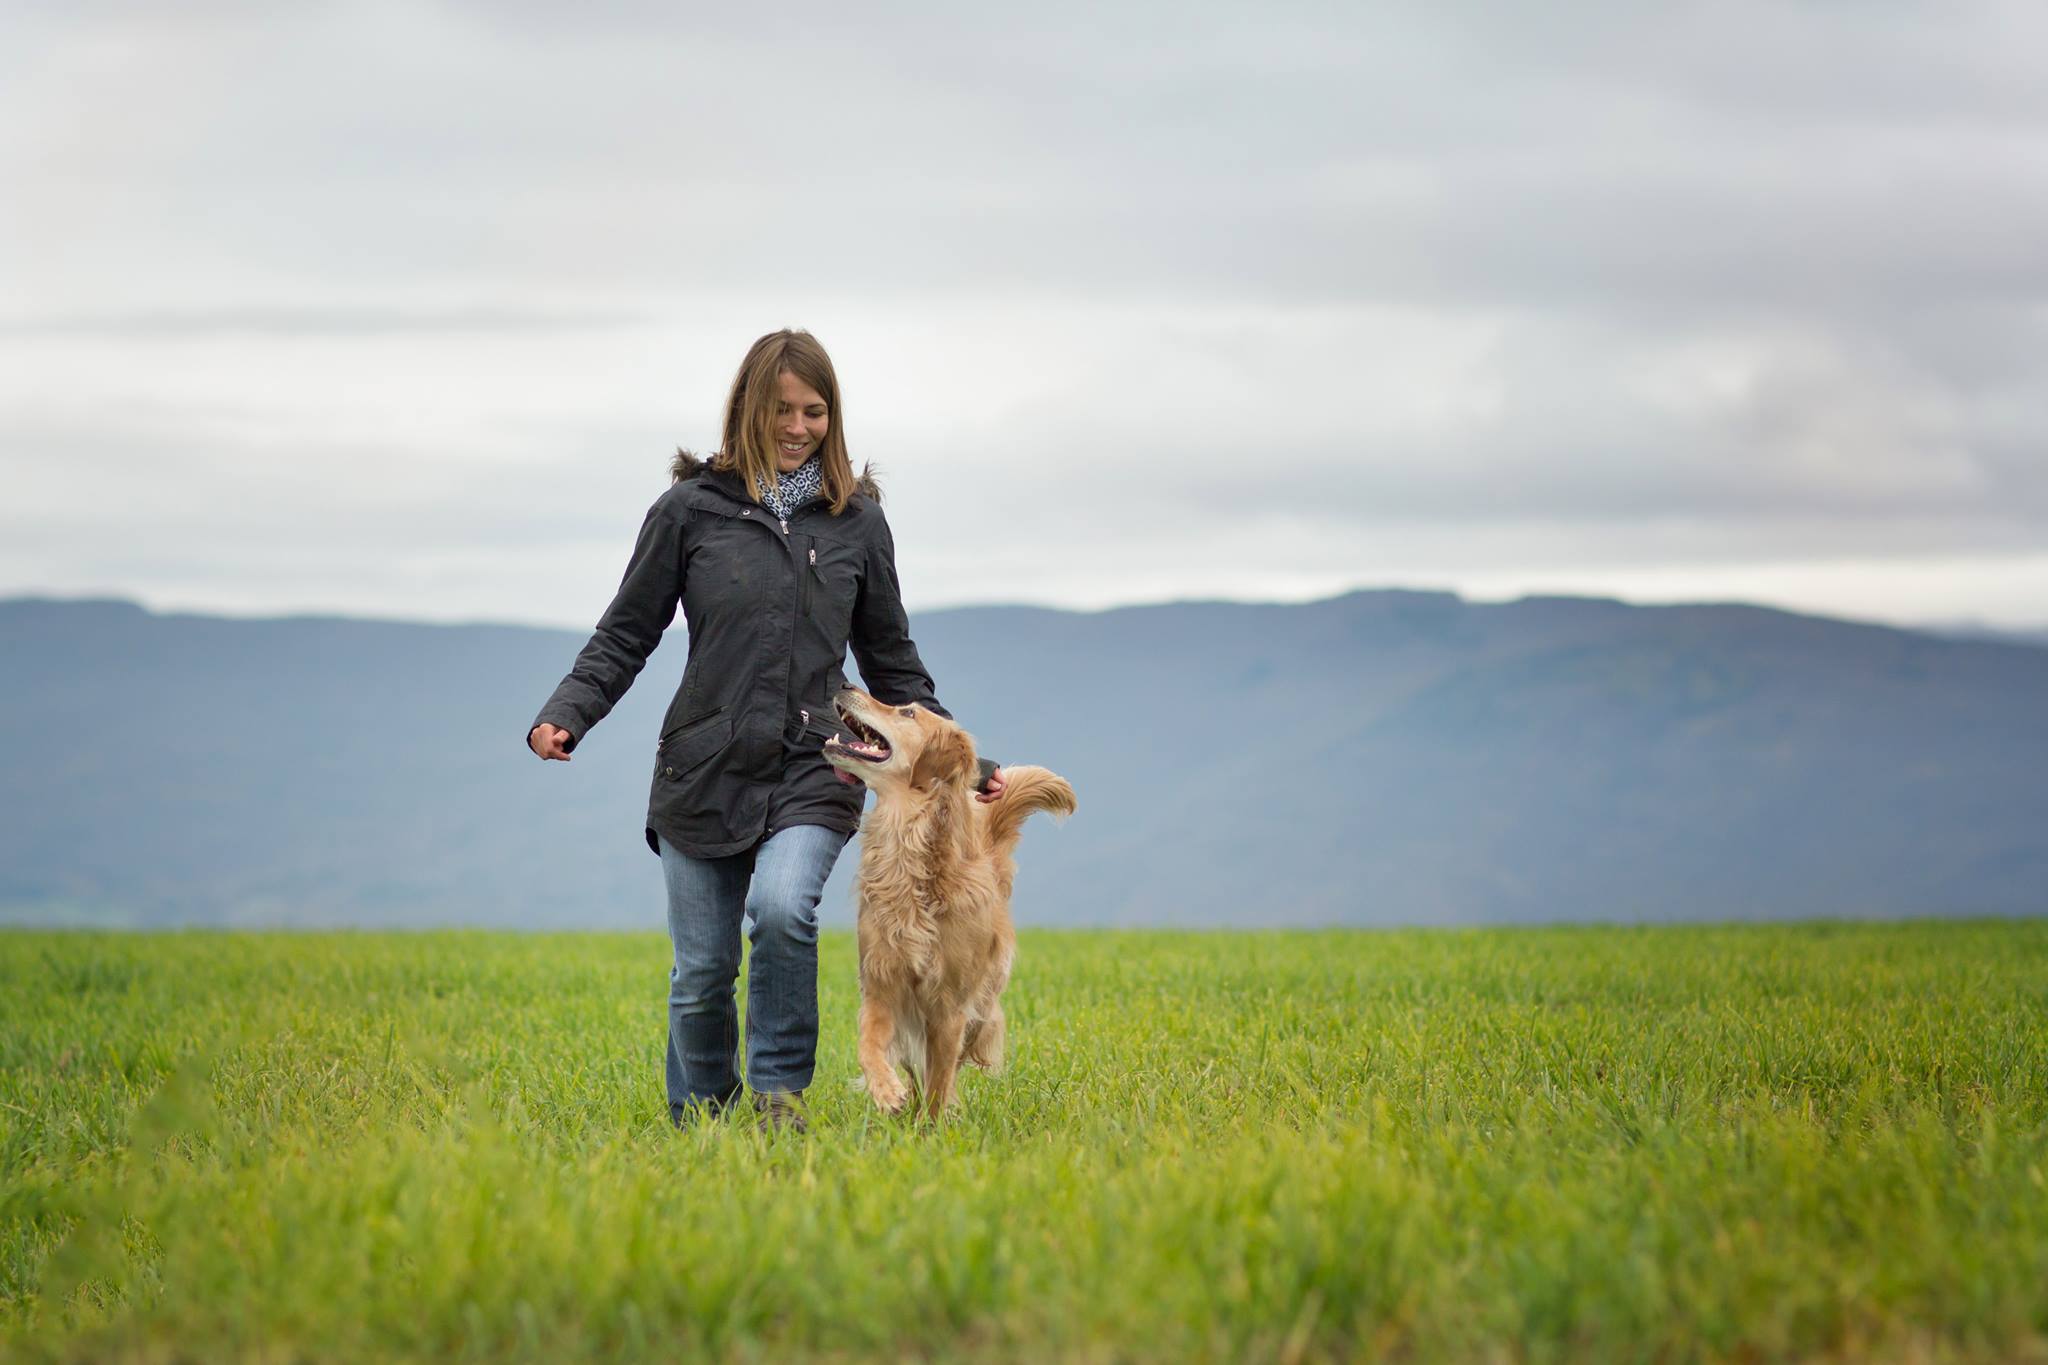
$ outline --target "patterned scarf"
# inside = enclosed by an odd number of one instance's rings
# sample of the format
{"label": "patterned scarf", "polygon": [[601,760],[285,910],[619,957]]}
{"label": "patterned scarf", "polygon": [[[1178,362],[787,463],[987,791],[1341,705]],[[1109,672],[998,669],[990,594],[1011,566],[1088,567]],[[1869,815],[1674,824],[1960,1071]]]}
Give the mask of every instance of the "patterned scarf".
{"label": "patterned scarf", "polygon": [[822,485],[820,457],[816,453],[790,473],[778,473],[778,487],[764,494],[763,502],[777,518],[786,520],[792,512],[818,494]]}

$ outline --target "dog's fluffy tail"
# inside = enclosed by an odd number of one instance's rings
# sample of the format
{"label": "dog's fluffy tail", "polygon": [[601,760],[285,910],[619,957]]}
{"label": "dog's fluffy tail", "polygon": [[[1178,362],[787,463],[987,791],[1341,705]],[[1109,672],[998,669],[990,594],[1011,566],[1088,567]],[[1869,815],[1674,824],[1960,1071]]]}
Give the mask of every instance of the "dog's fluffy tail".
{"label": "dog's fluffy tail", "polygon": [[994,849],[1003,855],[1011,852],[1017,843],[1025,820],[1035,811],[1047,811],[1062,819],[1076,810],[1075,792],[1065,779],[1043,767],[1020,765],[1003,769],[1004,794],[986,807],[990,813],[989,835]]}

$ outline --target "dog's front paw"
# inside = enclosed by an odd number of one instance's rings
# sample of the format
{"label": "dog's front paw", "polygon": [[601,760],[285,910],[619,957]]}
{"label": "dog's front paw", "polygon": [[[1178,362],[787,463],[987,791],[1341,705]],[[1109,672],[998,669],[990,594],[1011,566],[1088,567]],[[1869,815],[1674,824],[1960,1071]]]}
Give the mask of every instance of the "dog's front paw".
{"label": "dog's front paw", "polygon": [[904,1110],[909,1098],[908,1088],[898,1076],[891,1073],[880,1075],[870,1075],[868,1079],[869,1092],[874,1101],[883,1112],[893,1115],[899,1114]]}

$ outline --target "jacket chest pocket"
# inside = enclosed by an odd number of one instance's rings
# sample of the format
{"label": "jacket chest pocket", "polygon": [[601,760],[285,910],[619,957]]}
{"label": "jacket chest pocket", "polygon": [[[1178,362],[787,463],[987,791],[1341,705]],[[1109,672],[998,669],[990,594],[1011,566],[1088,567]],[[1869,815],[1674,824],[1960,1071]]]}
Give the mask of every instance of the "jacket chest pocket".
{"label": "jacket chest pocket", "polygon": [[859,548],[828,539],[812,538],[805,548],[805,613],[821,626],[829,636],[843,639],[847,633],[854,603],[859,591],[865,556]]}
{"label": "jacket chest pocket", "polygon": [[750,518],[703,515],[697,520],[701,530],[686,563],[683,604],[693,627],[720,618],[752,614],[757,608],[761,594],[778,581],[787,584],[787,570],[779,563],[787,554],[774,531],[752,523]]}

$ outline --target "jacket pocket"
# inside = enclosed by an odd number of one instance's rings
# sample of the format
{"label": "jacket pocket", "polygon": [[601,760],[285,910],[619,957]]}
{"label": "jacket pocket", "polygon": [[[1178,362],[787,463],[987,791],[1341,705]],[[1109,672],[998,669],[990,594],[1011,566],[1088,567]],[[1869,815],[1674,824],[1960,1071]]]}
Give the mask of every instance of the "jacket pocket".
{"label": "jacket pocket", "polygon": [[819,537],[811,540],[807,550],[799,602],[799,612],[818,627],[829,641],[836,642],[836,652],[843,655],[854,603],[858,592],[862,555],[859,549],[829,538]]}
{"label": "jacket pocket", "polygon": [[692,718],[664,733],[658,744],[657,776],[671,780],[682,777],[722,750],[731,738],[732,726],[729,706],[720,708]]}

